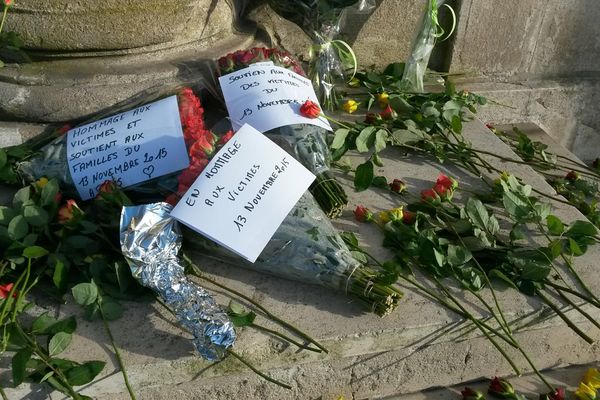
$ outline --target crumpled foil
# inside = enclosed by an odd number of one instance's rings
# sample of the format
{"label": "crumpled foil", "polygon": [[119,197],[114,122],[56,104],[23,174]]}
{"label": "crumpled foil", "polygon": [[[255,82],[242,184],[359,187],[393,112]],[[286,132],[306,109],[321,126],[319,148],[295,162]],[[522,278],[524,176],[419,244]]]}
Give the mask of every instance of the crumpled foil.
{"label": "crumpled foil", "polygon": [[223,358],[227,349],[234,344],[236,337],[233,325],[226,313],[219,307],[205,289],[188,280],[178,257],[182,239],[178,224],[169,214],[173,206],[166,203],[156,203],[140,206],[124,207],[121,215],[120,230],[121,249],[129,264],[133,275],[142,285],[155,291],[173,311],[181,325],[190,331],[194,335],[193,343],[200,354],[209,361],[216,361]]}

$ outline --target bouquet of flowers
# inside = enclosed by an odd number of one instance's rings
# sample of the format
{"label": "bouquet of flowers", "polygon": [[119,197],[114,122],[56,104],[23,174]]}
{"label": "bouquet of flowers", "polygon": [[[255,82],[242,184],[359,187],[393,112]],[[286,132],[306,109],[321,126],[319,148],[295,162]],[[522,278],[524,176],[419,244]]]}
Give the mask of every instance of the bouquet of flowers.
{"label": "bouquet of flowers", "polygon": [[[423,80],[426,72],[430,57],[437,40],[444,35],[444,31],[439,24],[438,17],[439,8],[443,6],[447,7],[455,20],[453,9],[442,0],[427,0],[426,10],[423,16],[421,24],[413,43],[410,57],[406,63],[400,87],[404,91],[419,93],[424,92],[424,85]],[[454,28],[452,28],[446,38],[452,34]]]}
{"label": "bouquet of flowers", "polygon": [[330,111],[335,109],[338,104],[338,97],[335,92],[335,85],[346,81],[346,71],[352,71],[352,77],[357,69],[357,60],[350,46],[345,42],[335,39],[343,27],[347,9],[354,5],[359,12],[369,13],[374,7],[374,3],[368,0],[268,0],[270,7],[282,17],[295,23],[310,37],[313,42],[310,53],[309,75],[315,87],[321,104]]}
{"label": "bouquet of flowers", "polygon": [[[285,278],[323,285],[348,293],[366,305],[371,310],[381,316],[393,311],[403,294],[385,281],[385,273],[364,266],[356,260],[310,194],[306,193],[286,218],[256,263],[250,264],[199,235],[187,234],[186,239],[213,257],[259,271],[271,273]],[[234,134],[230,131],[219,136],[206,129],[203,117],[203,111],[199,98],[189,89],[182,89],[178,96],[181,123],[190,161],[189,166],[182,171],[153,179],[124,189],[136,203],[146,203],[150,200],[166,200],[174,205],[180,199],[206,166],[212,157]],[[65,186],[73,189],[74,183],[70,176],[66,158],[66,140],[63,135],[56,138],[37,152],[30,152],[24,161],[18,163],[17,173],[25,180],[33,180],[42,177],[54,178],[61,181]],[[9,148],[5,154],[15,152]]]}
{"label": "bouquet of flowers", "polygon": [[[317,126],[307,124],[283,126],[264,133],[269,136],[278,136],[286,139],[292,148],[296,158],[308,169],[317,176],[315,183],[311,186],[310,191],[327,215],[333,218],[339,215],[347,204],[347,197],[343,189],[329,171],[330,153],[326,141],[327,130]],[[222,57],[218,61],[218,74],[225,75],[243,69],[255,63],[269,61],[280,67],[286,68],[300,75],[305,76],[303,69],[298,62],[286,52],[277,49],[257,48],[246,50],[240,50]],[[320,114],[320,110],[316,105],[306,114],[314,118]]]}

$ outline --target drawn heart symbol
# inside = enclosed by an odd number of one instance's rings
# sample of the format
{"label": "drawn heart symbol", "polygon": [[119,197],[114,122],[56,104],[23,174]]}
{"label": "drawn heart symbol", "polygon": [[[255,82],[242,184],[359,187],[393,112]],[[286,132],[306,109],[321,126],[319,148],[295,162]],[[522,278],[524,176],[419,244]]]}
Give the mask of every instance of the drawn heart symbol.
{"label": "drawn heart symbol", "polygon": [[154,168],[155,169],[153,165],[147,166],[149,167],[144,168],[142,172],[146,175],[148,175],[149,180],[154,172]]}

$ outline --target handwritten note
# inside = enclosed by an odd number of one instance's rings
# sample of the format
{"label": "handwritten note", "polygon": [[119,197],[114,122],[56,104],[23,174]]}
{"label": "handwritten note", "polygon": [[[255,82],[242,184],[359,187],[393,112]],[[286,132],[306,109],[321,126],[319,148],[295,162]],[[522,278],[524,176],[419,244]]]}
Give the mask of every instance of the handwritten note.
{"label": "handwritten note", "polygon": [[70,130],[67,134],[67,160],[72,179],[81,198],[85,200],[95,197],[101,184],[111,179],[121,187],[126,187],[186,168],[190,164],[183,136],[176,95],[153,103],[85,125]]}
{"label": "handwritten note", "polygon": [[327,120],[322,117],[312,119],[302,116],[299,111],[300,107],[307,99],[319,104],[311,82],[311,81],[287,69],[281,67],[264,65],[258,63],[219,78],[221,87],[234,130],[238,129],[246,123],[263,132],[282,126],[296,124],[313,124],[329,130],[332,130]]}
{"label": "handwritten note", "polygon": [[314,179],[313,175],[290,155],[255,129],[245,124],[215,156],[172,211],[171,215],[181,222],[250,261],[255,262],[261,252],[286,216]]}

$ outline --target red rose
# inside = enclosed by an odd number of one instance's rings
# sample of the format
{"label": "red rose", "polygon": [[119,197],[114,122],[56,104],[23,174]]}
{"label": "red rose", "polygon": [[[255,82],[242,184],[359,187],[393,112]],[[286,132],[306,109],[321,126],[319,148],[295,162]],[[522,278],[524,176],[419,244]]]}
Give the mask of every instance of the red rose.
{"label": "red rose", "polygon": [[369,124],[372,124],[382,119],[381,115],[380,114],[372,113],[367,113],[365,118],[365,122]]}
{"label": "red rose", "polygon": [[205,132],[208,133],[195,141],[189,149],[189,156],[193,159],[202,159],[212,154],[215,150],[214,146],[215,142],[215,138],[213,134],[207,131]]}
{"label": "red rose", "polygon": [[565,179],[569,181],[574,182],[580,179],[580,176],[578,172],[574,171],[571,171],[566,174]]}
{"label": "red rose", "polygon": [[[191,186],[208,163],[208,159],[194,159],[191,165],[186,169],[179,175],[178,180],[180,187],[178,191],[180,193],[185,192]],[[180,190],[183,188],[185,190]]]}
{"label": "red rose", "polygon": [[485,399],[484,395],[480,392],[471,388],[467,387],[465,389],[461,391],[461,393],[463,400],[485,400]]}
{"label": "red rose", "polygon": [[494,396],[505,399],[510,399],[514,398],[515,393],[513,388],[511,384],[506,380],[495,377],[490,383],[488,390],[488,393]]}
{"label": "red rose", "polygon": [[102,194],[102,193],[109,194],[113,193],[115,191],[116,187],[115,183],[111,180],[107,180],[103,182],[99,188],[99,193]]}
{"label": "red rose", "polygon": [[427,202],[434,203],[438,203],[440,202],[440,198],[434,189],[428,189],[421,191],[421,197],[422,201]]}
{"label": "red rose", "polygon": [[218,145],[221,146],[225,144],[233,137],[235,133],[231,130],[230,129],[227,133],[222,136],[221,137],[218,142]]}
{"label": "red rose", "polygon": [[309,100],[307,100],[300,108],[300,114],[308,118],[314,119],[318,117],[320,115],[321,111],[319,106],[315,103]]}
{"label": "red rose", "polygon": [[170,195],[165,199],[165,202],[173,206],[174,206],[178,203],[180,199],[180,195],[178,193],[174,193]]}
{"label": "red rose", "polygon": [[552,392],[545,394],[539,396],[540,400],[565,400],[565,389],[561,387],[557,388]]}
{"label": "red rose", "polygon": [[[57,132],[58,136],[62,136],[68,132],[72,127],[70,124],[66,124],[61,127],[57,129]],[[4,0],[7,1],[13,1],[11,0]]]}
{"label": "red rose", "polygon": [[357,206],[354,212],[354,216],[357,221],[362,222],[369,222],[373,220],[373,213],[367,208],[363,206]]}
{"label": "red rose", "polygon": [[69,199],[58,211],[58,222],[62,224],[66,224],[70,222],[79,215],[81,215],[81,210],[73,199]]}
{"label": "red rose", "polygon": [[436,184],[433,188],[433,189],[439,196],[442,201],[449,200],[452,198],[453,192],[451,188],[447,186],[440,184]]}
{"label": "red rose", "polygon": [[[13,288],[14,287],[14,283],[7,283],[9,284],[1,285],[0,286],[0,298],[5,299],[9,296],[10,292]],[[16,298],[17,295],[16,290],[11,297]]]}
{"label": "red rose", "polygon": [[7,6],[10,6],[11,5],[13,0],[4,0],[4,4]]}
{"label": "red rose", "polygon": [[440,174],[437,179],[436,184],[437,185],[442,185],[447,187],[453,190],[457,188],[458,187],[458,183],[456,180],[441,173]]}
{"label": "red rose", "polygon": [[407,190],[406,189],[406,183],[399,179],[395,179],[390,183],[388,184],[390,188],[390,190],[396,193],[402,193]]}
{"label": "red rose", "polygon": [[416,219],[416,214],[413,212],[406,210],[403,213],[403,215],[402,220],[404,224],[411,225],[415,223]]}
{"label": "red rose", "polygon": [[388,105],[380,114],[381,118],[385,120],[390,120],[396,118],[397,116],[396,112]]}

